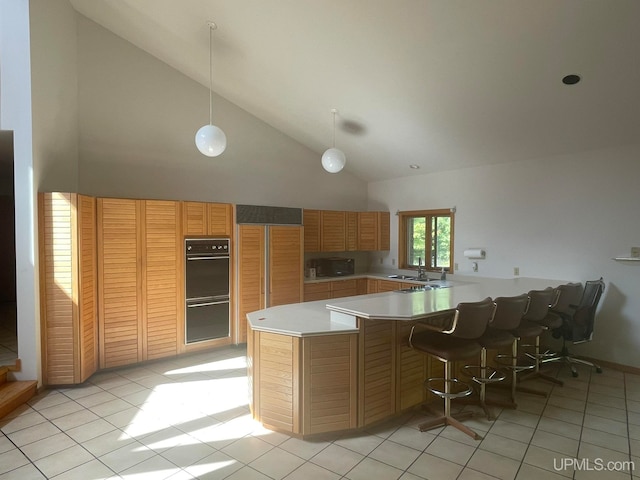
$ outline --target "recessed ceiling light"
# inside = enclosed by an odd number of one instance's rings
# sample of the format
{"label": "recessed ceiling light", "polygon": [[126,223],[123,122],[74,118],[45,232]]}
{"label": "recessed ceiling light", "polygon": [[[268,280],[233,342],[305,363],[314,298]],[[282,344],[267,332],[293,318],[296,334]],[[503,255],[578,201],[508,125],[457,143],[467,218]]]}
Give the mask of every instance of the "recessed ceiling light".
{"label": "recessed ceiling light", "polygon": [[562,80],[563,84],[568,85],[572,85],[576,84],[580,82],[581,78],[579,75],[573,74],[569,74],[571,75],[566,75]]}
{"label": "recessed ceiling light", "polygon": [[420,166],[415,164],[411,164],[410,163],[409,168],[414,169],[420,169]]}

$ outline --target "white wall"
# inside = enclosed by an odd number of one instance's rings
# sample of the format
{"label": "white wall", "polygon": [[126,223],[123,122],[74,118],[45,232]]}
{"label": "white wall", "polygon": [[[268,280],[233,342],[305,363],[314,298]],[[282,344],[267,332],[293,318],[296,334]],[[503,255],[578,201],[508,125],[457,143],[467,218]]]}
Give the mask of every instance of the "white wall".
{"label": "white wall", "polygon": [[77,69],[77,38],[76,13],[67,0],[30,0],[31,46],[31,63],[33,138],[34,181],[38,191],[78,191],[78,110]]}
{"label": "white wall", "polygon": [[39,311],[39,302],[36,259],[36,242],[35,199],[32,148],[32,135],[29,20],[29,0],[0,0],[0,129],[14,131],[14,160],[16,239],[16,266],[18,353],[22,361],[22,370],[15,375],[20,380],[31,380],[39,378],[40,370],[39,354],[40,350]]}
{"label": "white wall", "polygon": [[321,169],[320,154],[312,151],[219,96],[214,95],[214,123],[225,131],[228,141],[227,150],[219,157],[209,158],[199,154],[194,143],[195,132],[209,121],[208,89],[91,21],[79,16],[80,188],[81,192],[101,196],[178,199],[317,208],[366,209],[366,184],[345,171],[334,176]]}
{"label": "white wall", "polygon": [[[611,257],[630,253],[630,246],[640,246],[639,204],[640,146],[629,146],[516,163],[417,176],[371,183],[368,188],[370,209],[387,208],[391,211],[457,207],[455,222],[455,262],[459,264],[458,273],[483,276],[511,277],[515,266],[519,267],[521,276],[584,281],[604,277],[606,289],[596,326],[593,343],[574,347],[577,353],[640,368],[640,262],[630,263],[614,262]],[[484,247],[488,258],[478,261],[479,271],[475,275],[471,270],[471,261],[463,257],[463,250],[472,247]],[[397,259],[397,217],[392,214],[392,250],[384,259],[385,266],[390,268],[392,259]]]}

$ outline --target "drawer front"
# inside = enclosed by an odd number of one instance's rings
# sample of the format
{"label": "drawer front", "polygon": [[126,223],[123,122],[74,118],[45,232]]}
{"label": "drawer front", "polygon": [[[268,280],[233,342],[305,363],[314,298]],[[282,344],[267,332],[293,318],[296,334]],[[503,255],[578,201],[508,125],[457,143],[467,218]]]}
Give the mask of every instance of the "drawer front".
{"label": "drawer front", "polygon": [[331,291],[334,292],[340,290],[357,290],[357,279],[350,279],[348,280],[331,281]]}
{"label": "drawer front", "polygon": [[330,290],[330,286],[331,282],[320,282],[318,283],[310,283],[304,284],[304,291],[305,295],[307,294],[322,293],[328,293]]}

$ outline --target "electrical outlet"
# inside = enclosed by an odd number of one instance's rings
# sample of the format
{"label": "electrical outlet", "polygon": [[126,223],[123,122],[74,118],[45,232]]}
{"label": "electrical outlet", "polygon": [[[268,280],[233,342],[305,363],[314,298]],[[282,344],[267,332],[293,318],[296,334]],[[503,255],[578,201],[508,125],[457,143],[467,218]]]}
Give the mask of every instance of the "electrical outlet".
{"label": "electrical outlet", "polygon": [[455,263],[454,266],[454,270],[457,271],[458,269],[458,263]]}
{"label": "electrical outlet", "polygon": [[395,258],[392,258],[392,266],[395,266],[396,262]]}
{"label": "electrical outlet", "polygon": [[519,276],[519,267],[514,267],[513,272],[514,276]]}
{"label": "electrical outlet", "polygon": [[478,272],[478,263],[476,262],[472,262],[472,268],[473,272]]}

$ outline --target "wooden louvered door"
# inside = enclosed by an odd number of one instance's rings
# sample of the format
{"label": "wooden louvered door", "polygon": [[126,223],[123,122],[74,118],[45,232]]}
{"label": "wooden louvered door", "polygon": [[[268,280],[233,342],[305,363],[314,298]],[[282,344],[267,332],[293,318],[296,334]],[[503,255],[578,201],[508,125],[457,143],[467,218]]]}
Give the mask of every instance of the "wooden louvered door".
{"label": "wooden louvered door", "polygon": [[268,306],[272,306],[303,302],[303,229],[299,226],[269,226],[269,254],[268,281],[269,287]]}
{"label": "wooden louvered door", "polygon": [[250,312],[265,308],[265,227],[261,225],[243,225],[238,226],[237,244],[238,266],[238,312],[237,341],[241,343],[247,341],[247,326],[246,314]]}
{"label": "wooden louvered door", "polygon": [[354,251],[358,250],[358,213],[356,212],[349,211],[345,213],[346,217],[345,224],[345,243],[346,251]]}
{"label": "wooden louvered door", "polygon": [[308,253],[311,252],[317,252],[321,251],[320,239],[321,235],[321,212],[318,210],[311,210],[305,209],[303,212],[304,236],[304,251]]}
{"label": "wooden louvered door", "polygon": [[145,200],[144,205],[144,217],[142,238],[143,264],[143,339],[143,358],[147,360],[160,358],[178,354],[184,342],[183,313],[181,298],[182,273],[182,244],[180,240],[180,202],[168,201]]}
{"label": "wooden louvered door", "polygon": [[96,300],[95,199],[81,195],[55,192],[39,194],[40,273],[41,303],[43,339],[43,381],[45,385],[56,385],[81,383],[97,370],[97,333]]}
{"label": "wooden louvered door", "polygon": [[79,309],[78,315],[79,319],[79,351],[80,357],[79,376],[75,383],[82,383],[98,370],[99,361],[97,297],[97,271],[96,226],[96,202],[95,198],[77,194],[77,212],[78,256],[79,260],[78,273],[79,278],[78,283],[79,297],[77,301]]}
{"label": "wooden louvered door", "polygon": [[346,245],[345,241],[346,237],[345,232],[345,211],[333,211],[325,210],[321,212],[321,251],[326,252],[341,252],[346,251]]}
{"label": "wooden louvered door", "polygon": [[137,200],[98,198],[97,203],[98,233],[98,280],[101,287],[99,291],[100,361],[100,368],[108,368],[136,363],[143,360],[142,288],[142,270],[141,265],[142,241],[138,227],[144,202]]}

